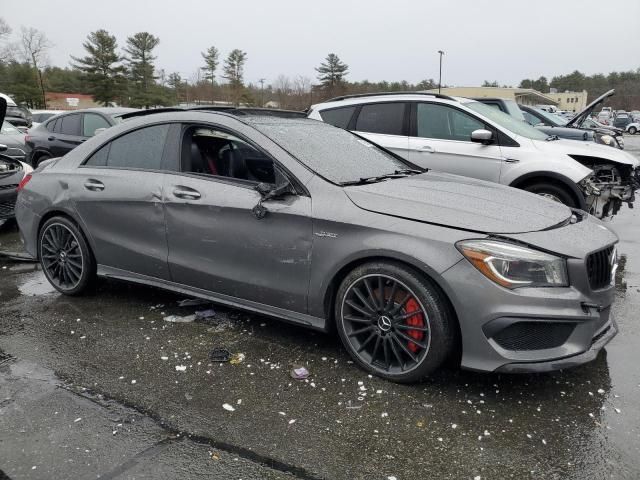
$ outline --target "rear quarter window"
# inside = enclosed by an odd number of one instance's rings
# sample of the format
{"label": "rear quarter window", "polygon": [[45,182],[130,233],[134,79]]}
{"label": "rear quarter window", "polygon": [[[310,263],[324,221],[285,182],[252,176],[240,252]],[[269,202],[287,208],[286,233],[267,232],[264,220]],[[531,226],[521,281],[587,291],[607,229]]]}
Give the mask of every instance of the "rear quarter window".
{"label": "rear quarter window", "polygon": [[324,122],[340,128],[346,129],[355,111],[356,107],[354,106],[348,106],[350,107],[335,108],[333,109],[320,111],[319,113]]}
{"label": "rear quarter window", "polygon": [[362,106],[356,122],[355,131],[392,135],[403,135],[403,129],[405,113],[405,103],[381,103],[379,104],[371,104]]}

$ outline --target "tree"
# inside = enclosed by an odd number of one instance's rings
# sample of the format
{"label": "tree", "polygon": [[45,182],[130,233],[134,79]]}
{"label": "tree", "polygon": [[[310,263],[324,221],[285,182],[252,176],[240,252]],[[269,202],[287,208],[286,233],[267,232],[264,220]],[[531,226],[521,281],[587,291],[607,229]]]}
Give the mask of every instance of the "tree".
{"label": "tree", "polygon": [[496,81],[491,82],[487,80],[485,80],[482,85],[482,87],[499,87],[499,83]]}
{"label": "tree", "polygon": [[5,62],[13,58],[13,46],[8,40],[12,32],[11,28],[4,19],[0,17],[0,62]]}
{"label": "tree", "polygon": [[211,81],[212,93],[212,101],[213,97],[215,82],[215,73],[219,63],[219,50],[214,46],[210,46],[206,52],[201,52],[205,65],[202,69],[205,73],[205,79]]}
{"label": "tree", "polygon": [[286,76],[281,74],[276,79],[274,83],[273,87],[278,98],[279,108],[287,108],[288,99],[291,94],[291,83],[290,79]]}
{"label": "tree", "polygon": [[317,77],[326,91],[332,95],[335,93],[336,89],[342,86],[344,79],[348,72],[348,65],[342,62],[336,54],[330,53],[321,65],[315,69],[318,73]]}
{"label": "tree", "polygon": [[237,105],[240,99],[244,85],[243,81],[244,67],[247,57],[246,53],[239,49],[234,49],[229,54],[225,60],[223,70],[224,74],[223,76],[228,82],[231,89],[233,102]]}
{"label": "tree", "polygon": [[44,33],[34,28],[29,28],[21,27],[21,43],[23,56],[26,61],[32,63],[36,73],[36,79],[40,87],[42,95],[42,104],[46,110],[46,102],[43,78],[40,69],[40,64],[44,62],[47,50],[53,46],[46,37]]}
{"label": "tree", "polygon": [[117,44],[115,36],[109,34],[106,30],[101,29],[89,34],[83,46],[89,55],[81,58],[71,57],[75,63],[73,67],[85,73],[90,90],[96,101],[106,106],[110,105],[113,101],[121,95],[125,87],[125,78],[126,68],[121,64],[122,58],[118,56],[116,52]]}
{"label": "tree", "polygon": [[157,96],[152,91],[155,86],[154,65],[155,56],[153,56],[153,51],[159,43],[159,38],[147,32],[139,32],[132,36],[127,38],[127,43],[124,50],[128,55],[127,61],[129,69],[129,77],[132,84],[132,89],[130,102],[131,106],[148,107],[153,104],[152,97]]}
{"label": "tree", "polygon": [[167,81],[168,86],[173,89],[173,93],[176,99],[176,102],[179,103],[180,101],[180,89],[183,85],[183,81],[181,76],[179,72],[174,72],[169,75]]}

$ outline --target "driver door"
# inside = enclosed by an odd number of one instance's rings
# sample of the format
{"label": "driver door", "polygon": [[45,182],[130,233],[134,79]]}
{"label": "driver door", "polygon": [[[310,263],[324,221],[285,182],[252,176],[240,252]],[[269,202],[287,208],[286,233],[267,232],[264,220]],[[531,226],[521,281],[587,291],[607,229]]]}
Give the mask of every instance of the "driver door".
{"label": "driver door", "polygon": [[179,171],[165,176],[164,199],[169,251],[169,268],[174,282],[230,297],[300,312],[306,312],[312,236],[311,199],[301,193],[263,202],[269,213],[261,220],[252,212],[262,197],[255,188],[262,180],[285,179],[277,173],[276,163],[256,146],[228,129],[185,125],[182,132]]}

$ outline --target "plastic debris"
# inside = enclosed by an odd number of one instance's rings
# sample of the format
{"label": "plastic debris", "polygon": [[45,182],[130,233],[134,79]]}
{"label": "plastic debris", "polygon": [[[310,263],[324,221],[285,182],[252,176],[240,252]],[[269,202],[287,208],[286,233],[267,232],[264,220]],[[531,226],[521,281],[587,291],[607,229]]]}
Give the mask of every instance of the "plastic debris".
{"label": "plastic debris", "polygon": [[228,350],[221,348],[213,348],[209,354],[209,359],[213,362],[226,362],[230,360],[231,356],[230,352]]}
{"label": "plastic debris", "polygon": [[182,371],[182,372],[186,371],[187,367],[183,365],[176,365],[175,368],[176,371]]}
{"label": "plastic debris", "polygon": [[232,405],[226,403],[221,406],[226,410],[232,412],[236,410],[235,409]]}
{"label": "plastic debris", "polygon": [[230,360],[230,363],[234,365],[242,363],[245,360],[246,356],[244,353],[237,353],[233,355]]}
{"label": "plastic debris", "polygon": [[192,299],[186,299],[178,301],[177,303],[179,307],[196,306],[197,306],[208,304],[212,302],[207,301],[207,300],[195,298],[190,298]]}
{"label": "plastic debris", "polygon": [[209,309],[201,311],[196,311],[195,314],[196,320],[202,320],[212,318],[216,316],[216,312],[212,309]]}
{"label": "plastic debris", "polygon": [[290,376],[294,379],[299,380],[303,380],[309,377],[310,374],[308,370],[304,367],[295,367],[290,371]]}
{"label": "plastic debris", "polygon": [[179,316],[180,315],[170,315],[163,318],[164,321],[175,323],[189,323],[195,321],[196,317],[196,315]]}

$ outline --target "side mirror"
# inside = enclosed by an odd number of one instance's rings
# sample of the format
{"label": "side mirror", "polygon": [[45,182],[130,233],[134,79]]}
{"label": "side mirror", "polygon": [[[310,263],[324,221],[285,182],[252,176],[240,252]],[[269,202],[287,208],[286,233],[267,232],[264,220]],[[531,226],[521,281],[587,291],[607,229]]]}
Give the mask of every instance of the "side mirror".
{"label": "side mirror", "polygon": [[481,143],[487,145],[493,142],[493,132],[485,129],[474,130],[471,134],[471,142]]}
{"label": "side mirror", "polygon": [[292,194],[296,193],[295,189],[288,179],[281,177],[282,182],[278,185],[274,187],[274,186],[268,183],[259,183],[254,189],[260,193],[261,198],[256,206],[252,210],[257,219],[262,219],[267,215],[268,211],[266,207],[264,207],[263,202],[272,199],[280,198]]}
{"label": "side mirror", "polygon": [[1,144],[0,145],[0,152],[4,152],[4,151],[8,150],[8,149],[7,145]]}

